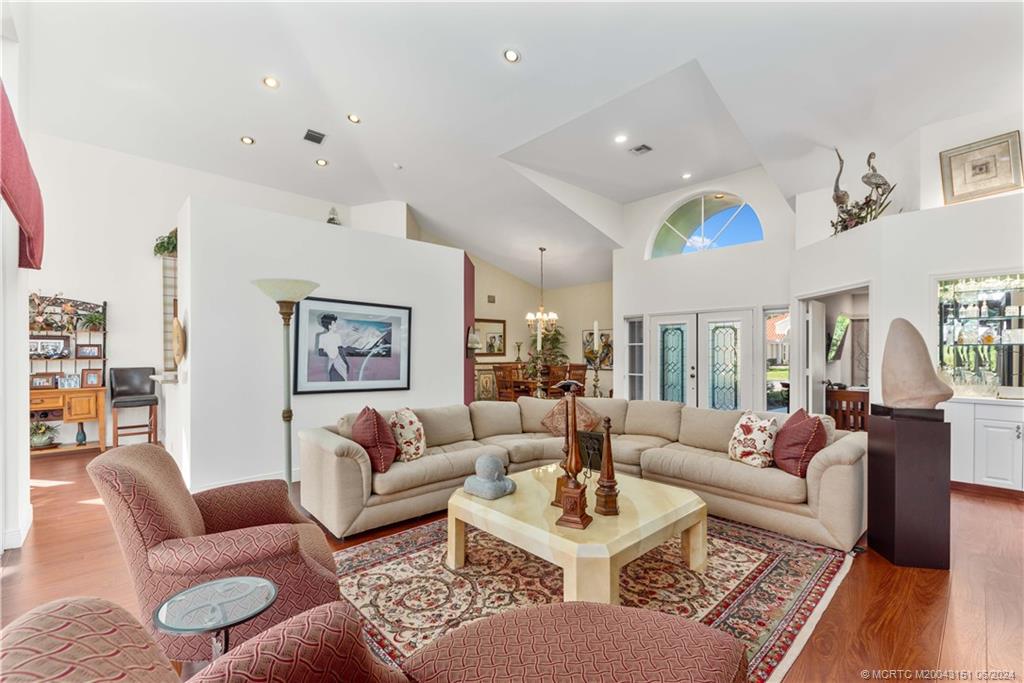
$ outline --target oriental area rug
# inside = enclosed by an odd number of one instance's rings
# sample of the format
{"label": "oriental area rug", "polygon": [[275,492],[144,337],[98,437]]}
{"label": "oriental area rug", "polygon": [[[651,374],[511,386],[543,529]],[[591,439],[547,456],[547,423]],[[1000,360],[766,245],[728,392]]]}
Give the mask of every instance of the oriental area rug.
{"label": "oriental area rug", "polygon": [[[661,611],[703,623],[742,639],[748,646],[749,682],[780,681],[796,657],[853,561],[846,553],[719,518],[708,517],[708,566],[703,574],[691,572],[683,564],[678,538],[669,541],[625,566],[620,572],[620,602],[624,605]],[[381,539],[372,541],[336,553],[341,594],[361,612],[367,640],[381,659],[397,664],[434,639],[467,622],[513,608],[562,601],[562,569],[467,525],[466,565],[454,572],[443,564],[447,546],[447,520],[440,520]]]}

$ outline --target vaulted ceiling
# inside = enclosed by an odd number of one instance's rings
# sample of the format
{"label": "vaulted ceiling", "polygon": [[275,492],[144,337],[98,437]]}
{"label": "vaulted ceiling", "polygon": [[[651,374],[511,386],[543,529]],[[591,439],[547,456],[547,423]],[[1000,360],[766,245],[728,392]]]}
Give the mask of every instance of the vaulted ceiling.
{"label": "vaulted ceiling", "polygon": [[[490,4],[33,3],[28,9],[29,112],[36,130],[350,205],[391,198],[409,202],[423,227],[526,279],[536,280],[536,246],[547,245],[552,286],[608,279],[616,240],[551,197],[521,171],[528,167],[621,203],[684,185],[684,171],[701,180],[761,163],[786,197],[829,184],[833,170],[830,147],[886,147],[928,123],[993,108],[1019,107],[1022,97],[1022,4],[985,4]],[[328,134],[320,149],[300,139],[308,127]],[[634,143],[647,143],[655,151],[635,158],[625,150]],[[518,64],[505,63],[501,52],[512,46],[524,55]],[[275,91],[260,84],[269,73],[281,80]],[[242,134],[257,139],[251,147],[238,143]],[[317,156],[331,160],[324,169],[312,165]],[[345,120],[352,111],[362,117],[359,126]],[[629,142],[612,141],[621,132]]]}

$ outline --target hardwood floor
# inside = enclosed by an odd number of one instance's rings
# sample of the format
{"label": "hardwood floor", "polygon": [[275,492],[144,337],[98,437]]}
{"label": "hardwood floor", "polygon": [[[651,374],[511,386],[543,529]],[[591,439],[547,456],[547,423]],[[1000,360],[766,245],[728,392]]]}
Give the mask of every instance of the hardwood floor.
{"label": "hardwood floor", "polygon": [[[950,572],[895,567],[871,550],[859,555],[785,681],[806,682],[861,680],[862,669],[948,669],[974,672],[984,670],[1014,671],[1016,680],[1024,679],[1024,499],[956,490],[952,494],[952,564]],[[36,458],[32,468],[34,525],[23,548],[4,552],[0,620],[4,625],[35,605],[66,595],[96,595],[123,604],[138,615],[131,581],[105,511],[84,469],[94,453]],[[327,535],[332,548],[341,549],[443,517],[439,513],[339,541]]]}

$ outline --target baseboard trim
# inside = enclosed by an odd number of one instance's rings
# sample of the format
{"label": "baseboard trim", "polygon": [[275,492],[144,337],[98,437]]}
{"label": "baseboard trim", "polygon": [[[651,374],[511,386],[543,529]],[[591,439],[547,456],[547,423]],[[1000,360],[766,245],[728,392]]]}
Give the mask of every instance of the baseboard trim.
{"label": "baseboard trim", "polygon": [[3,534],[2,543],[3,550],[20,548],[24,543],[31,528],[33,521],[33,508],[29,505],[27,517],[19,528],[9,529],[5,530]]}
{"label": "baseboard trim", "polygon": [[1007,499],[1017,501],[1024,501],[1024,491],[995,487],[972,483],[951,481],[950,484],[950,490],[959,492]]}

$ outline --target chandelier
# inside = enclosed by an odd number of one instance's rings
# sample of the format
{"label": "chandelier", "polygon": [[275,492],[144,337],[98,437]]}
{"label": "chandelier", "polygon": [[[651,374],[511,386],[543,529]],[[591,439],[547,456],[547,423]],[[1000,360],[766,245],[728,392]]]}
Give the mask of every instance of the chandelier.
{"label": "chandelier", "polygon": [[540,304],[536,312],[528,312],[526,315],[526,320],[531,333],[536,332],[537,338],[538,350],[540,348],[541,338],[544,333],[550,331],[557,325],[558,317],[555,312],[546,312],[543,304],[544,290],[544,268],[543,266],[545,247],[539,247],[540,255],[540,287],[541,291]]}

